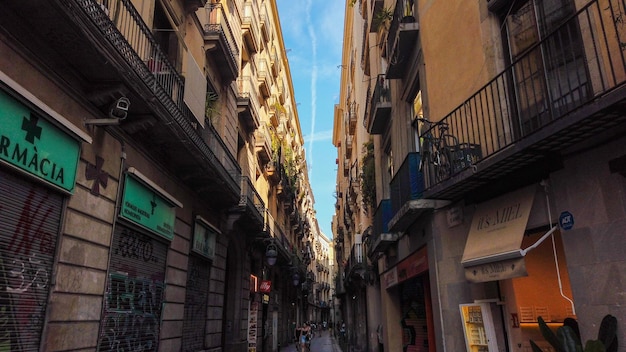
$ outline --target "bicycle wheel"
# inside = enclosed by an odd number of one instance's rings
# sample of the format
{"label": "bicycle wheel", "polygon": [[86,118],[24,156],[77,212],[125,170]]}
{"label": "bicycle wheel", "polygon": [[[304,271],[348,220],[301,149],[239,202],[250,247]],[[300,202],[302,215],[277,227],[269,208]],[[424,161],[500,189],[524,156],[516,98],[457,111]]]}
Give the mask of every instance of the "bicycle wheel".
{"label": "bicycle wheel", "polygon": [[435,151],[435,175],[438,182],[440,182],[448,178],[451,174],[451,165],[452,161],[449,150],[447,148],[443,148],[443,149]]}

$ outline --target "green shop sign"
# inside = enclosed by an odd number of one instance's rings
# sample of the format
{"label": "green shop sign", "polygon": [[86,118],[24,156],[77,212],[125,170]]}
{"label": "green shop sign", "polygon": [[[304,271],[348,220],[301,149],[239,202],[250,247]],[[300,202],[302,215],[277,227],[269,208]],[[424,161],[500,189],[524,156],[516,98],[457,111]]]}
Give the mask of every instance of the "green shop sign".
{"label": "green shop sign", "polygon": [[194,234],[192,250],[208,259],[213,260],[215,256],[215,252],[216,240],[218,233],[214,228],[206,223],[202,218],[198,217],[194,225]]}
{"label": "green shop sign", "polygon": [[77,167],[80,154],[80,142],[67,134],[57,127],[4,92],[0,91],[0,160],[37,177],[72,194],[74,187]]}
{"label": "green shop sign", "polygon": [[139,225],[169,240],[173,240],[174,234],[175,210],[174,205],[169,201],[131,175],[126,173],[124,191],[120,213],[121,217]]}

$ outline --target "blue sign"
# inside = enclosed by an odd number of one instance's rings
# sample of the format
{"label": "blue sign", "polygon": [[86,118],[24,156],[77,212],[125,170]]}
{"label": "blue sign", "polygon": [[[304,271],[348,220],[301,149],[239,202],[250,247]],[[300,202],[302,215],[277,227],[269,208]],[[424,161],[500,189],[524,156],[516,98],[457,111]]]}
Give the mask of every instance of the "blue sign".
{"label": "blue sign", "polygon": [[573,227],[574,223],[574,219],[573,215],[569,212],[565,211],[560,214],[559,219],[559,224],[561,228],[565,230],[569,230]]}

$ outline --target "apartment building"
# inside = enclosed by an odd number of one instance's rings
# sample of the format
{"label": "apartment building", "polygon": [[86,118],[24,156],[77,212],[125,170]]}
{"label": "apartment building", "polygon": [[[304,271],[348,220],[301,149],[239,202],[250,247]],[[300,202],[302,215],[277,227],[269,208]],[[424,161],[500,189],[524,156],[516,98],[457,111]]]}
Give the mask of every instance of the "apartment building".
{"label": "apartment building", "polygon": [[[555,329],[574,319],[584,341],[597,338],[599,322],[608,314],[617,318],[617,340],[625,340],[622,280],[626,264],[623,258],[626,211],[624,204],[626,62],[624,58],[625,29],[622,25],[623,1],[481,1],[346,0],[346,20],[341,100],[336,109],[334,142],[338,149],[338,202],[334,224],[338,263],[345,265],[338,283],[347,310],[365,296],[367,308],[380,302],[380,312],[368,308],[365,328],[343,311],[348,327],[348,344],[360,350],[378,351],[377,331],[386,351],[531,351],[530,339],[546,351],[552,348],[539,332],[539,318]],[[353,184],[349,180],[368,175],[365,161],[373,158],[375,165],[375,211],[364,215],[359,211],[368,202],[348,196]],[[363,126],[368,134],[350,149],[345,142],[351,135],[345,121],[355,106],[357,131]],[[368,278],[369,268],[377,269],[373,287],[354,282]],[[373,157],[359,146],[369,137],[373,142]],[[365,259],[355,261],[358,244],[364,246]],[[354,178],[349,166],[356,163],[360,168]],[[366,195],[362,182],[357,195]]]}
{"label": "apartment building", "polygon": [[191,351],[275,351],[293,338],[293,327],[305,319],[306,305],[302,289],[312,257],[306,249],[312,228],[317,228],[293,88],[275,1],[135,0],[5,1],[0,16],[0,282],[2,334],[0,345],[11,350],[29,351],[110,350]]}

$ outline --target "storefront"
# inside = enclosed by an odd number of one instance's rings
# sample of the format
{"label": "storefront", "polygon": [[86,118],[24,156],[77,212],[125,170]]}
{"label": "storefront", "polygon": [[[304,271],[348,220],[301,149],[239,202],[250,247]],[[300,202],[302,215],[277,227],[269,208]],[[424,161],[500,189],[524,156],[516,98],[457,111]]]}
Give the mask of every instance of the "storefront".
{"label": "storefront", "polygon": [[105,290],[104,311],[98,346],[102,350],[122,349],[129,350],[158,350],[161,320],[164,300],[166,263],[169,244],[174,236],[175,208],[183,205],[134,168],[130,167],[124,178],[124,188],[120,206],[119,219],[114,230],[111,259]]}
{"label": "storefront", "polygon": [[436,345],[434,339],[434,328],[428,269],[427,247],[423,247],[401,261],[395,266],[383,273],[381,285],[387,290],[390,296],[399,298],[395,301],[399,304],[400,324],[396,326],[388,326],[387,329],[401,329],[402,351],[423,352],[432,352],[436,350]]}
{"label": "storefront", "polygon": [[561,326],[566,318],[576,318],[560,232],[551,217],[550,201],[544,189],[538,185],[533,185],[477,205],[463,254],[462,263],[467,281],[474,283],[495,283],[499,297],[462,303],[459,308],[464,330],[467,352],[501,351],[506,345],[519,347],[521,351],[531,351],[529,340],[534,340],[540,347],[548,347],[538,330],[538,317],[542,317],[550,325]]}
{"label": "storefront", "polygon": [[196,216],[194,226],[192,246],[192,253],[189,258],[184,313],[183,332],[182,351],[194,351],[204,349],[204,338],[205,334],[211,265],[215,257],[215,253],[216,239],[220,232],[206,220],[200,216]]}
{"label": "storefront", "polygon": [[64,203],[66,196],[73,193],[80,153],[81,141],[91,142],[91,139],[0,71],[0,274],[0,326],[3,333],[0,339],[0,349],[27,351],[40,351],[41,337],[44,329],[59,235],[63,222]]}

